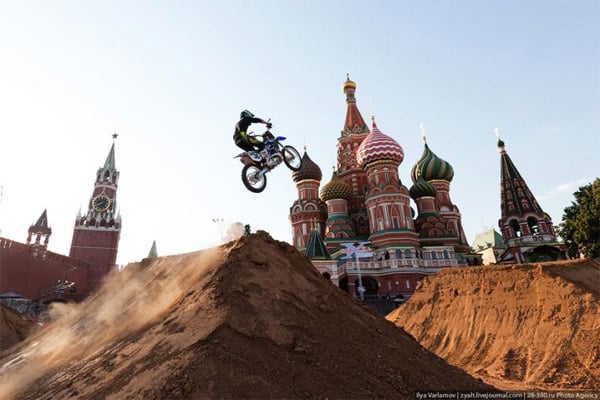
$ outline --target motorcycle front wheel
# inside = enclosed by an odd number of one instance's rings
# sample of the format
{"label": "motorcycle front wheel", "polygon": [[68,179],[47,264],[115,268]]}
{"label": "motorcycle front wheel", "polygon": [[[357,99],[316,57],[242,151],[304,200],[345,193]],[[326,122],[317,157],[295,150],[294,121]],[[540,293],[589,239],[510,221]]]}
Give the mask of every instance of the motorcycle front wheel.
{"label": "motorcycle front wheel", "polygon": [[255,193],[259,193],[263,191],[266,187],[267,179],[265,174],[258,174],[262,169],[253,164],[248,164],[243,167],[241,177],[244,184],[248,190]]}
{"label": "motorcycle front wheel", "polygon": [[302,160],[300,155],[298,151],[294,147],[290,146],[285,146],[282,148],[282,152],[286,166],[293,171],[297,171],[301,168],[302,164]]}

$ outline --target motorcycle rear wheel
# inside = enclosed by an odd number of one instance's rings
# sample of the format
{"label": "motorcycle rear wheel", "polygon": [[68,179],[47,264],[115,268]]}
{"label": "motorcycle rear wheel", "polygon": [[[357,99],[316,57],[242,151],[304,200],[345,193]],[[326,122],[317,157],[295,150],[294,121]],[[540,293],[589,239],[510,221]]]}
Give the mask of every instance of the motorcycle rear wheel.
{"label": "motorcycle rear wheel", "polygon": [[293,171],[297,171],[301,168],[302,164],[302,159],[298,151],[294,147],[290,146],[283,146],[282,151],[284,162],[287,167]]}
{"label": "motorcycle rear wheel", "polygon": [[265,174],[258,175],[261,170],[262,169],[253,164],[248,164],[243,167],[241,175],[242,180],[246,188],[252,192],[257,193],[262,192],[265,188],[267,183],[267,179]]}

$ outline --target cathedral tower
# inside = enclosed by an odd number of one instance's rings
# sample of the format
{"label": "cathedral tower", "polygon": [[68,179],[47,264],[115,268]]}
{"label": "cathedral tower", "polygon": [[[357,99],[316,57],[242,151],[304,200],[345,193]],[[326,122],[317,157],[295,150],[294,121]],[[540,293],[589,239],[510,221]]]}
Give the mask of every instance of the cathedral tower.
{"label": "cathedral tower", "polygon": [[403,149],[395,140],[381,132],[373,120],[371,132],[358,148],[357,157],[357,163],[366,172],[367,180],[366,206],[368,213],[370,235],[369,239],[374,246],[383,247],[406,245],[419,246],[410,207],[410,198],[408,190],[399,179],[398,168],[404,157]]}
{"label": "cathedral tower", "polygon": [[369,233],[367,223],[366,209],[365,207],[366,175],[362,168],[357,164],[356,155],[359,146],[369,133],[369,130],[362,117],[356,104],[355,94],[356,84],[348,78],[341,87],[346,96],[347,108],[344,127],[338,140],[337,149],[337,171],[339,178],[345,182],[352,190],[352,196],[349,200],[349,216],[352,222],[355,234],[360,237],[366,237]]}
{"label": "cathedral tower", "polygon": [[113,143],[103,166],[97,172],[93,191],[88,204],[88,211],[83,215],[79,212],[76,219],[69,257],[71,257],[90,263],[92,269],[90,273],[91,287],[95,289],[101,280],[110,270],[115,265],[121,228],[121,218],[117,211],[116,198],[119,174],[115,166],[115,134],[113,138]]}
{"label": "cathedral tower", "polygon": [[424,144],[423,152],[420,158],[411,170],[411,179],[415,185],[421,179],[433,185],[436,190],[435,201],[435,205],[439,214],[445,222],[448,235],[443,244],[454,245],[458,254],[468,254],[471,250],[462,226],[461,215],[458,208],[452,201],[450,197],[450,184],[454,176],[454,171],[452,166],[447,162],[436,155],[428,146],[424,131],[422,131]]}
{"label": "cathedral tower", "polygon": [[449,239],[456,242],[456,237],[447,230],[445,222],[438,212],[435,202],[437,191],[433,185],[426,181],[420,176],[410,189],[410,195],[414,200],[417,205],[418,213],[415,223],[416,231],[419,235],[422,245],[433,245],[448,244]]}
{"label": "cathedral tower", "polygon": [[336,171],[334,171],[331,180],[321,189],[320,194],[321,199],[327,204],[327,211],[328,217],[326,223],[326,232],[327,244],[333,248],[336,243],[346,242],[355,236],[351,220],[348,214],[348,205],[349,201],[352,197],[352,188],[341,179]]}
{"label": "cathedral tower", "polygon": [[497,144],[499,149],[501,162],[501,217],[499,221],[499,225],[507,250],[501,257],[501,262],[513,262],[520,263],[553,260],[566,258],[565,247],[557,242],[556,235],[550,216],[543,211],[506,151],[504,142],[499,137]]}
{"label": "cathedral tower", "polygon": [[325,228],[325,221],[327,217],[327,211],[325,203],[319,197],[319,187],[322,176],[321,169],[312,160],[308,155],[306,149],[302,158],[302,165],[300,169],[292,174],[298,193],[298,198],[294,202],[290,209],[290,214],[289,218],[292,226],[293,245],[300,249],[306,248],[311,230],[316,229],[323,235]]}

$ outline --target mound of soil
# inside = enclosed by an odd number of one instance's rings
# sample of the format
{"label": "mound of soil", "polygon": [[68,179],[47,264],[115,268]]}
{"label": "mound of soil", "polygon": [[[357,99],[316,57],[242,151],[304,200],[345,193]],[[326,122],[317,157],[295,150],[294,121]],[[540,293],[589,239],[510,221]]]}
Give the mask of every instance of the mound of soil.
{"label": "mound of soil", "polygon": [[408,302],[387,316],[388,320],[403,328],[427,348],[452,364],[502,389],[587,390],[600,390],[600,259],[552,263],[446,269],[422,281],[422,285]]}
{"label": "mound of soil", "polygon": [[0,354],[4,353],[27,338],[31,334],[40,328],[32,322],[11,309],[0,303]]}
{"label": "mound of soil", "polygon": [[97,295],[77,307],[57,309],[58,319],[19,353],[0,361],[0,397],[23,399],[55,398],[94,399],[121,399],[280,398],[369,398],[413,398],[417,390],[490,390],[494,389],[427,351],[407,334],[321,277],[308,260],[290,245],[274,240],[264,231],[221,247],[201,252],[148,260],[128,267],[110,277]]}

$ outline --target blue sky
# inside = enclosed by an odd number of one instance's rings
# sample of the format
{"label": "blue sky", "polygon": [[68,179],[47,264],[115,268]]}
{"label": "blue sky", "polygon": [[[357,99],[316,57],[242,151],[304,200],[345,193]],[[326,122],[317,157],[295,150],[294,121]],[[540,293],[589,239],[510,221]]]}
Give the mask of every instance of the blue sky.
{"label": "blue sky", "polygon": [[347,72],[357,84],[356,98],[363,117],[376,116],[379,129],[402,144],[406,156],[398,171],[404,184],[410,187],[409,171],[424,149],[418,125],[423,122],[431,149],[455,168],[450,197],[460,209],[470,243],[478,232],[498,225],[500,161],[493,129],[499,128],[508,152],[545,211],[558,224],[576,189],[600,175],[597,153],[600,141],[600,1],[353,1],[230,0],[224,1],[0,1],[0,184],[4,189],[0,205],[0,235],[25,242],[28,228],[46,208],[53,232],[49,250],[68,255],[75,216],[91,196],[96,169],[102,165],[117,131],[116,162],[121,175],[117,202],[124,220],[118,262],[125,263],[145,257],[156,239],[159,255],[183,253],[217,244],[221,227],[210,221],[221,217],[227,224],[240,221],[270,232],[276,239],[290,241],[289,207],[298,196],[289,171],[281,167],[269,174],[267,191],[257,195],[246,191],[240,180],[241,164],[232,158],[238,151],[231,138],[240,111],[245,108],[273,121],[275,131],[300,150],[305,144],[312,159],[320,165],[327,183],[336,157],[336,143],[344,121],[346,105],[341,87]]}

